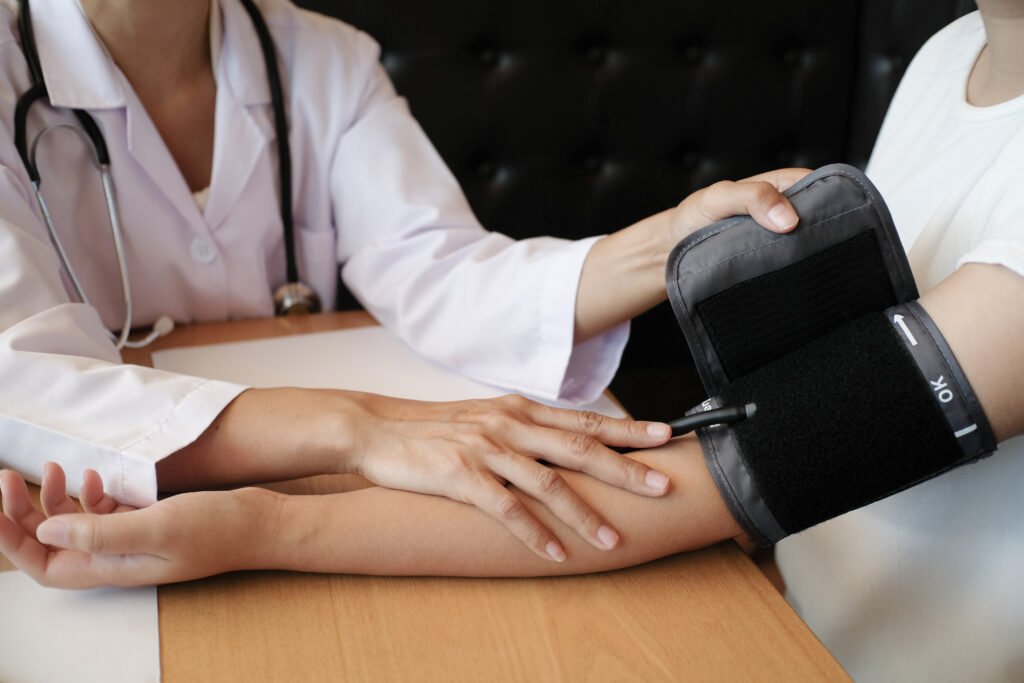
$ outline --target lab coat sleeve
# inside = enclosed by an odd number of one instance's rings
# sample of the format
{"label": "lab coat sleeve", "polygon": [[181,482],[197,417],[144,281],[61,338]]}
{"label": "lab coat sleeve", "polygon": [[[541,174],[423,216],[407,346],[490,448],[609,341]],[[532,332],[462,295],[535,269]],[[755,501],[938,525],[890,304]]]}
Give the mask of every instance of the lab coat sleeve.
{"label": "lab coat sleeve", "polygon": [[344,281],[366,308],[380,321],[420,353],[481,381],[544,399],[583,402],[595,400],[614,376],[628,336],[628,323],[578,345],[573,344],[575,303],[581,268],[596,238],[574,241],[545,237],[517,241],[481,228],[456,181],[374,58],[358,117],[343,135],[333,160],[331,180]]}
{"label": "lab coat sleeve", "polygon": [[156,462],[194,441],[243,387],[123,364],[96,311],[85,304],[70,302],[61,282],[58,258],[33,207],[24,182],[7,167],[0,167],[0,400],[0,467],[11,468],[38,483],[44,461],[58,461],[67,471],[69,493],[77,495],[85,468],[98,470],[110,494],[123,503],[142,507],[155,502],[157,494]]}

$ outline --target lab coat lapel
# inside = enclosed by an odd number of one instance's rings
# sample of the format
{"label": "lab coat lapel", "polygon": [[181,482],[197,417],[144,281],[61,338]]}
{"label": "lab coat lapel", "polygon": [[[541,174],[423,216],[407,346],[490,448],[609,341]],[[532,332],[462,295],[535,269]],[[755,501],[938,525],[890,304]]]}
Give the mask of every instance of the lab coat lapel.
{"label": "lab coat lapel", "polygon": [[185,220],[200,232],[205,232],[204,222],[184,177],[159,132],[141,103],[130,88],[126,88],[128,149],[139,165]]}
{"label": "lab coat lapel", "polygon": [[228,82],[218,84],[216,111],[214,162],[209,201],[205,214],[205,220],[211,229],[216,229],[225,219],[243,194],[259,161],[263,157],[268,140],[272,136],[271,125],[261,111],[254,111],[237,100]]}
{"label": "lab coat lapel", "polygon": [[75,0],[53,0],[33,4],[33,22],[42,66],[52,105],[57,108],[80,108],[92,111],[126,107],[128,148],[141,169],[194,229],[202,229],[203,222],[184,178],[157,129],[131,87],[96,36],[81,8]]}
{"label": "lab coat lapel", "polygon": [[96,36],[81,8],[75,0],[51,0],[32,4],[33,28],[50,103],[55,108],[79,108],[89,110],[118,108],[125,105],[123,77]]}
{"label": "lab coat lapel", "polygon": [[228,0],[219,2],[222,19],[222,42],[216,71],[218,87],[216,109],[214,163],[209,201],[204,217],[211,229],[215,229],[224,221],[243,194],[265,152],[268,142],[274,138],[273,121],[269,106],[271,102],[264,60],[251,19],[236,0]]}

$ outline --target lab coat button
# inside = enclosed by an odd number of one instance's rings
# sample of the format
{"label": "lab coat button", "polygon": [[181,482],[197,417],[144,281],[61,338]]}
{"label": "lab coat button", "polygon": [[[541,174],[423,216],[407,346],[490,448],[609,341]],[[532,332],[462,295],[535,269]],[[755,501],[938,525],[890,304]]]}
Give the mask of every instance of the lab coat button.
{"label": "lab coat button", "polygon": [[198,263],[203,264],[208,264],[213,262],[217,257],[216,250],[209,240],[203,237],[196,237],[192,242],[190,246],[190,253],[193,260]]}

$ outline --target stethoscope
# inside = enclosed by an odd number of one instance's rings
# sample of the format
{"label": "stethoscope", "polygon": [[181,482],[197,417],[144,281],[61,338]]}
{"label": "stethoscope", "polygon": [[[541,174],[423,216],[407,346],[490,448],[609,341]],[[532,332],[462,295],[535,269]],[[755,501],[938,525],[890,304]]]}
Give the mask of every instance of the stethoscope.
{"label": "stethoscope", "polygon": [[[18,21],[18,28],[33,84],[17,101],[15,113],[15,145],[27,171],[50,238],[79,298],[91,306],[53,223],[51,214],[41,190],[41,179],[36,160],[38,145],[47,133],[62,128],[71,130],[94,149],[96,164],[99,170],[118,264],[125,307],[123,326],[118,336],[107,330],[118,349],[142,347],[171,331],[175,323],[167,316],[160,316],[148,337],[138,341],[128,341],[132,323],[132,298],[122,230],[105,138],[91,115],[80,108],[72,110],[82,127],[60,124],[45,128],[34,139],[29,147],[27,143],[27,116],[33,104],[48,95],[34,37],[29,0],[21,0]],[[283,93],[272,39],[263,17],[252,0],[240,0],[250,17],[258,37],[266,68],[272,103],[279,163],[280,212],[284,235],[287,283],[276,290],[274,297],[276,315],[320,311],[321,304],[315,290],[299,281],[295,254],[291,180],[291,160]]]}

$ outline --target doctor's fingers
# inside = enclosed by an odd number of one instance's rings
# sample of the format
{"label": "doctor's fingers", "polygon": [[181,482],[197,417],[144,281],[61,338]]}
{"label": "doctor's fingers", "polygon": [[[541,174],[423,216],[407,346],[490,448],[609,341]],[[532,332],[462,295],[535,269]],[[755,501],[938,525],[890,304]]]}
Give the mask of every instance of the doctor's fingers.
{"label": "doctor's fingers", "polygon": [[795,228],[798,222],[798,216],[790,201],[780,192],[780,187],[787,187],[800,177],[803,169],[786,169],[785,172],[774,172],[738,182],[721,181],[689,196],[680,205],[674,220],[679,234],[687,234],[699,228],[722,219],[738,215],[750,215],[763,227],[774,232],[787,232]]}
{"label": "doctor's fingers", "polygon": [[774,186],[778,191],[783,192],[804,177],[810,173],[812,169],[797,167],[792,168],[787,168],[777,169],[762,173],[743,179],[738,182],[767,182]]}
{"label": "doctor's fingers", "polygon": [[664,423],[639,421],[609,417],[593,411],[556,408],[520,397],[515,397],[522,400],[522,412],[530,420],[538,425],[592,437],[606,445],[623,447],[644,448],[662,445],[668,441],[671,436],[671,428]]}
{"label": "doctor's fingers", "polygon": [[527,458],[502,458],[493,462],[492,471],[545,506],[560,520],[584,539],[600,550],[610,550],[618,544],[619,535],[591,506],[584,502],[568,484],[558,471]]}
{"label": "doctor's fingers", "polygon": [[524,426],[513,430],[511,435],[517,448],[538,458],[565,468],[582,472],[611,485],[639,494],[649,496],[661,496],[668,492],[669,480],[667,476],[632,458],[615,452],[601,443],[597,438],[585,434],[535,427],[529,428]]}
{"label": "doctor's fingers", "polygon": [[564,547],[554,534],[539,521],[516,493],[501,485],[491,474],[483,472],[467,472],[460,486],[460,498],[473,505],[499,522],[536,554],[545,560],[561,562],[566,558]]}

